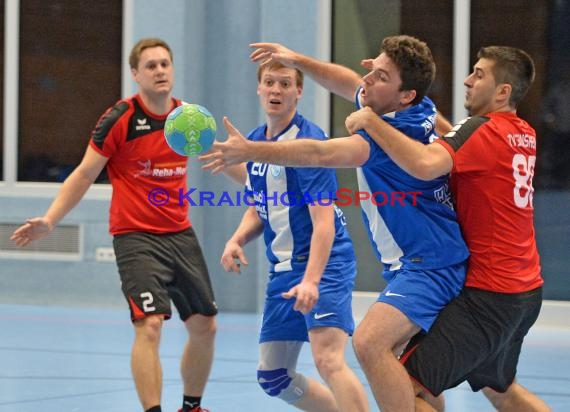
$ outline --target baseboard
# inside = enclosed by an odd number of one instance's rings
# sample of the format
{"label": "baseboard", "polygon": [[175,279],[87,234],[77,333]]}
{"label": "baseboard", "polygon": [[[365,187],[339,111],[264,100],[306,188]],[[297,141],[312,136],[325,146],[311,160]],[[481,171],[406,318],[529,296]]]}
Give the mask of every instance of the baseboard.
{"label": "baseboard", "polygon": [[[544,300],[542,307],[541,312],[535,326],[548,327],[563,327],[570,328],[570,302],[564,301]],[[378,292],[353,292],[353,311],[356,323],[358,323],[362,318],[369,308],[376,300],[378,296]]]}

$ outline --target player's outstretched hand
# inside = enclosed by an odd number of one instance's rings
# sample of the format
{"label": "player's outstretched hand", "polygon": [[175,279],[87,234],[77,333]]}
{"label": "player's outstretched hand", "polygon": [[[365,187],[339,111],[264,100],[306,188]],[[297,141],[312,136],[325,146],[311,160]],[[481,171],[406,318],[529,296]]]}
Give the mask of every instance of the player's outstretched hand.
{"label": "player's outstretched hand", "polygon": [[231,122],[224,115],[223,123],[228,133],[228,139],[224,142],[214,142],[211,150],[198,158],[203,164],[201,169],[211,171],[214,175],[222,172],[226,168],[243,162],[248,160],[248,149],[251,144]]}
{"label": "player's outstretched hand", "polygon": [[304,314],[310,313],[314,306],[317,302],[319,297],[318,285],[307,281],[303,281],[295,286],[291,288],[288,292],[282,293],[282,297],[289,299],[295,297],[296,301],[294,306],[294,310],[299,311]]}
{"label": "player's outstretched hand", "polygon": [[263,63],[273,61],[279,62],[288,67],[296,68],[296,64],[299,54],[277,43],[266,43],[260,42],[250,44],[249,47],[255,49],[250,55],[250,60],[254,62],[262,61]]}
{"label": "player's outstretched hand", "polygon": [[376,120],[378,117],[372,110],[370,107],[364,107],[350,114],[345,120],[345,126],[347,130],[351,135],[356,133],[360,130],[365,129],[369,123],[368,122]]}
{"label": "player's outstretched hand", "polygon": [[27,245],[31,242],[35,240],[39,239],[45,236],[51,232],[53,228],[45,219],[40,217],[38,217],[25,220],[27,222],[14,231],[10,238],[16,245],[23,247]]}
{"label": "player's outstretched hand", "polygon": [[230,240],[227,242],[221,258],[221,264],[227,272],[233,272],[241,274],[241,266],[242,264],[246,266],[249,264],[242,247],[236,242]]}

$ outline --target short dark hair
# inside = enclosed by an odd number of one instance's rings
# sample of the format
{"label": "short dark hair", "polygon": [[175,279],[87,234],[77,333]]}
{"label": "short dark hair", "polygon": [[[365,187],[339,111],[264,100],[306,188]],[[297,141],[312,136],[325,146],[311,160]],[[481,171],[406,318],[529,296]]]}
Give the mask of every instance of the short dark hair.
{"label": "short dark hair", "polygon": [[399,35],[385,38],[382,42],[380,52],[383,53],[392,60],[398,69],[402,82],[400,90],[416,90],[416,96],[412,103],[416,104],[420,102],[428,92],[435,78],[436,68],[431,51],[426,43],[414,37],[406,35]]}
{"label": "short dark hair", "polygon": [[[277,61],[272,60],[263,62],[258,66],[257,71],[257,77],[258,83],[261,82],[261,77],[263,72],[269,70],[277,70],[283,68],[287,68],[289,67]],[[295,67],[296,75],[296,81],[298,87],[303,87],[304,79],[304,75],[302,71],[296,68]]]}
{"label": "short dark hair", "polygon": [[132,69],[137,69],[140,61],[140,57],[143,51],[148,48],[159,47],[166,49],[169,53],[171,61],[173,61],[173,54],[171,49],[168,44],[164,41],[158,38],[143,38],[136,43],[131,50],[129,57],[129,64]]}
{"label": "short dark hair", "polygon": [[535,78],[535,68],[533,60],[529,54],[522,50],[517,48],[505,46],[487,46],[480,49],[477,55],[478,58],[492,59],[495,63],[492,70],[495,80],[497,84],[506,83],[511,85],[512,89],[509,104],[516,108],[527,93]]}

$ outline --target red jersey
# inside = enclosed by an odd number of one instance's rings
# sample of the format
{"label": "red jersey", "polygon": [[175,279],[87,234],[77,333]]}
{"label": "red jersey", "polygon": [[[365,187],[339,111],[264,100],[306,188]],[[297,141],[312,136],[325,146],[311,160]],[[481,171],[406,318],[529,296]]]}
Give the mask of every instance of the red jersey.
{"label": "red jersey", "polygon": [[530,125],[513,113],[498,112],[479,117],[468,118],[456,126],[438,142],[448,150],[454,161],[450,182],[455,201],[458,219],[471,254],[465,286],[503,293],[518,293],[531,290],[543,284],[533,222],[533,191],[532,182],[536,158],[536,133]]}
{"label": "red jersey", "polygon": [[[187,193],[187,158],[172,151],[166,143],[163,132],[166,115],[155,115],[146,108],[138,94],[118,102],[101,116],[91,136],[90,146],[101,155],[108,157],[107,170],[113,189],[110,210],[110,233],[114,235],[131,232],[169,233],[176,232],[189,228],[191,224],[188,216],[189,202],[179,202],[179,193]],[[180,105],[182,101],[172,98],[172,108]],[[158,207],[157,201],[165,200],[164,205]]]}

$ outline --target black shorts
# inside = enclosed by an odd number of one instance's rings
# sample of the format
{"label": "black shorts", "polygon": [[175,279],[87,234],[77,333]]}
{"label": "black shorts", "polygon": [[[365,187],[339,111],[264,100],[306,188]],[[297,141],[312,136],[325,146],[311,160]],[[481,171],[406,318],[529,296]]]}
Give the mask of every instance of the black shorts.
{"label": "black shorts", "polygon": [[194,314],[212,316],[218,313],[207,267],[198,241],[192,228],[180,232],[167,234],[155,234],[140,232],[134,232],[114,236],[113,243],[123,292],[131,310],[131,319],[135,320],[157,314],[164,315],[167,320],[172,315],[170,299],[175,305],[183,322]]}
{"label": "black shorts", "polygon": [[538,317],[542,302],[542,288],[519,294],[494,293],[473,288],[465,288],[441,313],[427,335],[412,341],[401,358],[412,379],[435,396],[447,389],[452,388],[467,380],[474,392],[488,386],[499,392],[505,392],[514,380],[518,361],[524,337]]}

